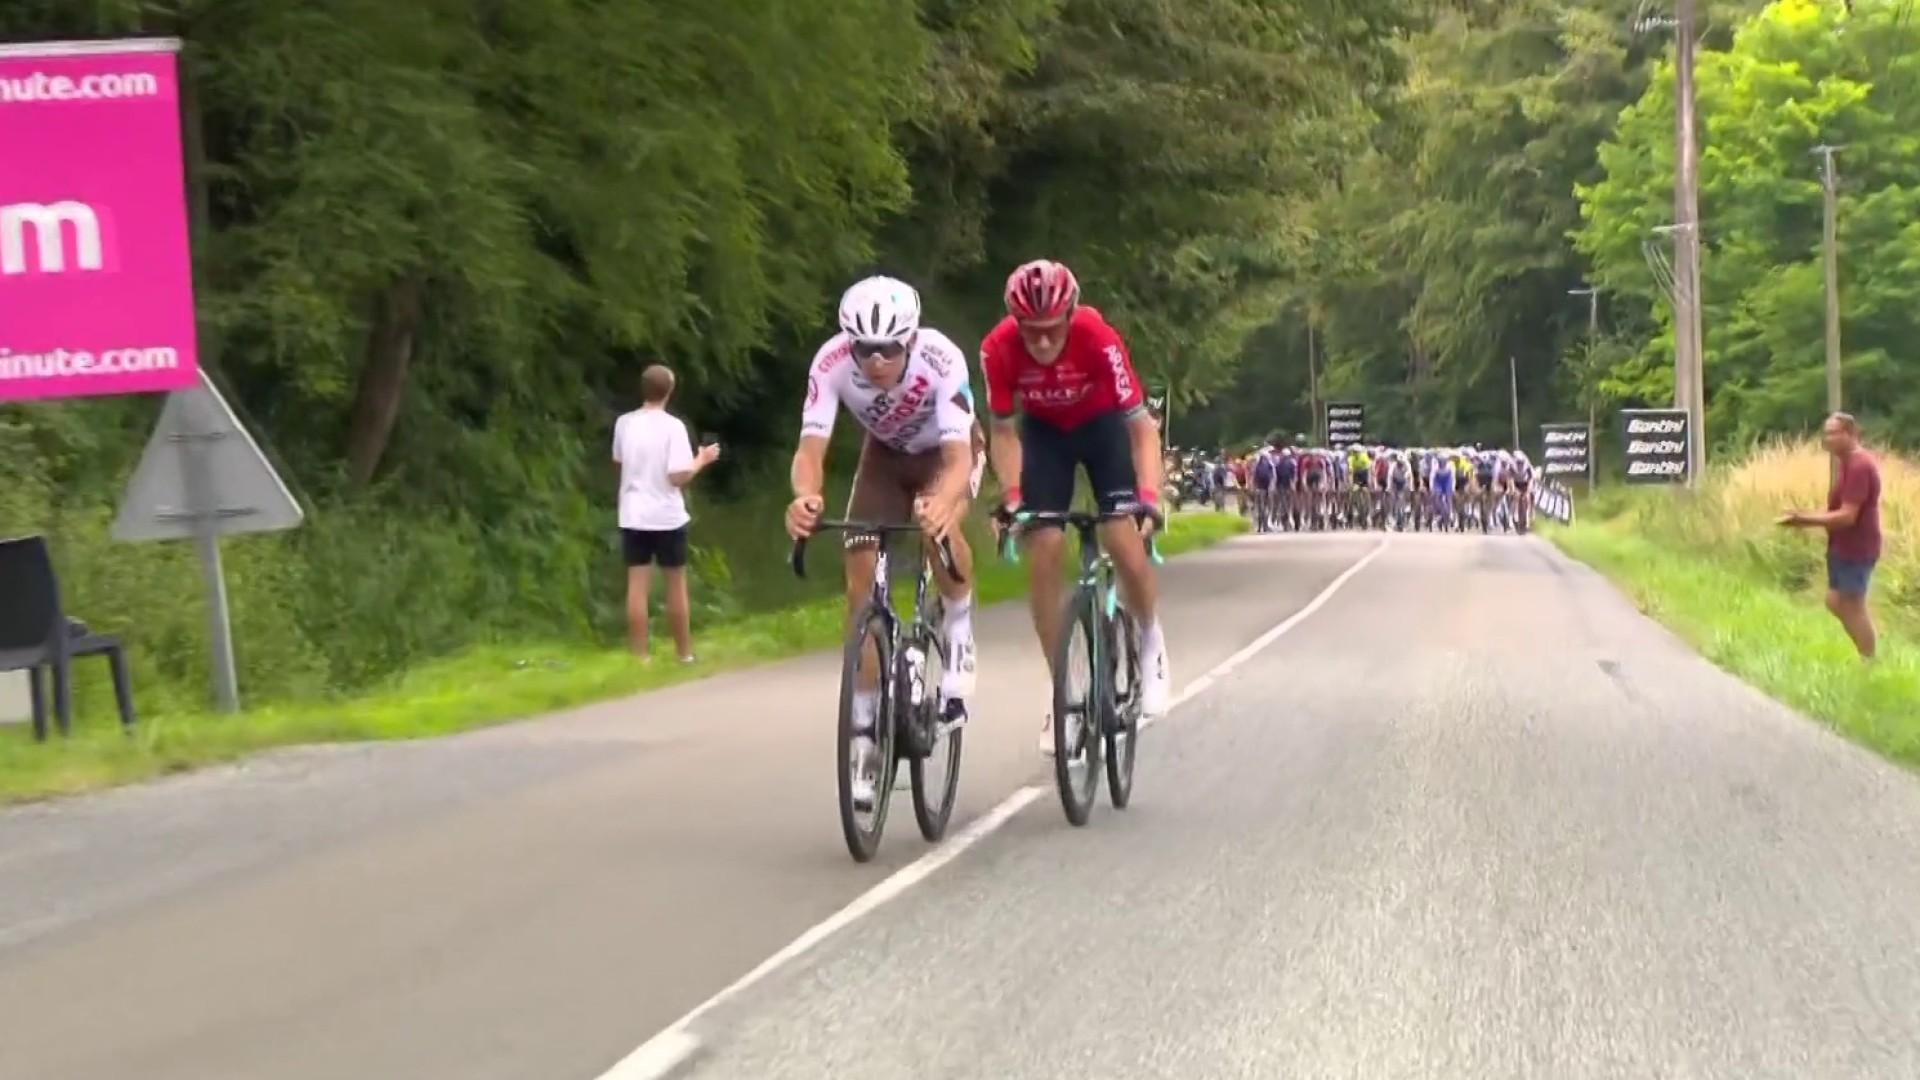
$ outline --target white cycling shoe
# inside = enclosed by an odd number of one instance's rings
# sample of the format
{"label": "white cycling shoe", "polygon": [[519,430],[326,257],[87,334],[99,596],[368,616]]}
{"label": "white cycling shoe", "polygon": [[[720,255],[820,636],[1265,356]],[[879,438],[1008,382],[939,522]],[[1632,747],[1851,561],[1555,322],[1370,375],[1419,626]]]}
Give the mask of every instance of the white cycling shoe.
{"label": "white cycling shoe", "polygon": [[1171,680],[1166,648],[1163,637],[1157,649],[1149,650],[1143,646],[1140,659],[1141,667],[1141,710],[1144,716],[1156,718],[1163,717],[1169,706],[1171,695]]}

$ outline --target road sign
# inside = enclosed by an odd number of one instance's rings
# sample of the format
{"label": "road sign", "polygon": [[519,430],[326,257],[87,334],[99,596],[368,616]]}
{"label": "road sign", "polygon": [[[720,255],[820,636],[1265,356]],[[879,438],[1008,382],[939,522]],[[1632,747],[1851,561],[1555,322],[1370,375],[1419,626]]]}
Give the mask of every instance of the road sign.
{"label": "road sign", "polygon": [[116,516],[112,536],[125,541],[192,539],[198,551],[208,596],[209,639],[213,657],[216,698],[225,712],[238,709],[237,681],[219,545],[220,536],[291,529],[305,520],[302,508],[203,370],[195,387],[170,394]]}
{"label": "road sign", "polygon": [[1689,416],[1685,409],[1640,409],[1622,411],[1622,444],[1625,454],[1627,482],[1639,484],[1666,483],[1684,484],[1689,480],[1691,465],[1689,450]]}
{"label": "road sign", "polygon": [[1325,415],[1328,447],[1338,449],[1366,442],[1365,407],[1363,403],[1343,402],[1329,402],[1325,407]]}
{"label": "road sign", "polygon": [[130,481],[113,527],[113,539],[128,541],[193,539],[207,529],[217,535],[289,530],[302,524],[303,511],[270,463],[211,382],[202,375],[199,386],[169,395],[148,445]]}
{"label": "road sign", "polygon": [[1549,479],[1588,478],[1591,455],[1591,431],[1585,423],[1554,423],[1542,425],[1541,471]]}

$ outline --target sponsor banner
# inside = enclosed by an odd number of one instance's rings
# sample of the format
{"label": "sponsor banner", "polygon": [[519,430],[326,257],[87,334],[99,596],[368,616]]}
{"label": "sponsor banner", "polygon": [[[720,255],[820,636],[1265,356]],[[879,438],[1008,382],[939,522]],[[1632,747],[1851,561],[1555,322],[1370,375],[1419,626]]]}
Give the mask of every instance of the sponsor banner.
{"label": "sponsor banner", "polygon": [[1324,408],[1327,443],[1330,448],[1340,449],[1367,441],[1364,404],[1348,402],[1328,402]]}
{"label": "sponsor banner", "polygon": [[1541,472],[1548,478],[1576,477],[1584,479],[1588,476],[1591,453],[1591,432],[1585,423],[1554,423],[1542,425]]}
{"label": "sponsor banner", "polygon": [[1621,410],[1622,445],[1625,459],[1627,483],[1686,483],[1690,474],[1689,437],[1689,418],[1686,410],[1676,409]]}
{"label": "sponsor banner", "polygon": [[0,143],[8,163],[0,171],[0,401],[176,390],[196,385],[198,366],[185,187],[181,154],[176,55],[178,43],[166,39],[0,46]]}

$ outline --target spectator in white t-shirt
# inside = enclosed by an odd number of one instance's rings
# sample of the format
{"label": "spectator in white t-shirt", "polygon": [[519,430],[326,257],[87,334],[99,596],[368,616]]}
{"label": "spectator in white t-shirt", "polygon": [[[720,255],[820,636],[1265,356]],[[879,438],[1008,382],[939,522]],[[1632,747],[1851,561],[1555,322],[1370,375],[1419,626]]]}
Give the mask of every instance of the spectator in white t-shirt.
{"label": "spectator in white t-shirt", "polygon": [[672,371],[663,365],[652,365],[641,376],[643,407],[620,417],[615,426],[612,455],[620,474],[618,518],[628,576],[627,606],[630,648],[644,661],[650,658],[648,607],[651,566],[658,562],[666,582],[666,610],[681,663],[694,662],[690,630],[690,604],[685,569],[688,558],[688,515],[682,489],[721,455],[718,445],[704,446],[696,455],[684,423],[664,409],[676,385]]}

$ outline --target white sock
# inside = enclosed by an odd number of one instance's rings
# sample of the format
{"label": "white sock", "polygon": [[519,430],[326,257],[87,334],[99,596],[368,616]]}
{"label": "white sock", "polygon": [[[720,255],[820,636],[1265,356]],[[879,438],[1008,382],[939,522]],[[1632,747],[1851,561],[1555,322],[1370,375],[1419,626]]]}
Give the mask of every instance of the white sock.
{"label": "white sock", "polygon": [[1157,618],[1152,622],[1142,626],[1140,632],[1140,644],[1142,654],[1150,656],[1164,649],[1164,641],[1162,628]]}
{"label": "white sock", "polygon": [[971,640],[972,593],[958,600],[945,600],[944,624],[943,628],[949,640]]}
{"label": "white sock", "polygon": [[877,689],[871,690],[855,689],[853,696],[854,727],[861,733],[871,733],[875,725],[879,693]]}

